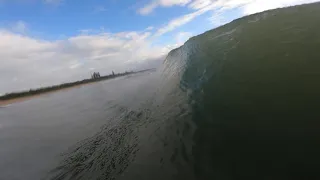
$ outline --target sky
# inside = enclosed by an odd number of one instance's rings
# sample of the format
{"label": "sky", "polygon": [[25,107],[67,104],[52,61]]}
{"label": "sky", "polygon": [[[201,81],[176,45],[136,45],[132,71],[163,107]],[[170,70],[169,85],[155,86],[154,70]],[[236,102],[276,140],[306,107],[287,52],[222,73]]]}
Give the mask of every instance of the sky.
{"label": "sky", "polygon": [[137,70],[155,67],[162,63],[167,53],[172,49],[180,46],[191,37],[229,22],[240,17],[269,9],[314,2],[319,0],[0,0],[0,94],[25,90],[89,78],[93,72],[99,72],[103,76],[113,71],[118,72]]}

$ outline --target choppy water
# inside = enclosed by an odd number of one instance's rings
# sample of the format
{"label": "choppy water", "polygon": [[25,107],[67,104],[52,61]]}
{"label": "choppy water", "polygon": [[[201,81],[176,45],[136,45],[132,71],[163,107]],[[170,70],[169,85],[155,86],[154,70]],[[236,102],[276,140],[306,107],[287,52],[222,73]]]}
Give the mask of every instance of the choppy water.
{"label": "choppy water", "polygon": [[129,77],[102,82],[36,99],[0,109],[0,179],[150,179],[216,179],[220,180],[239,179],[319,179],[320,155],[319,107],[320,99],[320,55],[318,51],[320,44],[320,3],[310,5],[266,12],[237,20],[229,24],[191,39],[183,46],[170,52],[162,67],[155,72],[144,73]]}

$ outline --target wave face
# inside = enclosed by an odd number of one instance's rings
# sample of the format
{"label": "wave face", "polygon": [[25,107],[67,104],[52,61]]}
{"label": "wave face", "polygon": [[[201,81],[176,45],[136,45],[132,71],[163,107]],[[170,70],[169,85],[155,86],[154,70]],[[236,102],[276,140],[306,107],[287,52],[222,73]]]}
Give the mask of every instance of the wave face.
{"label": "wave face", "polygon": [[318,175],[320,146],[319,122],[320,116],[319,106],[320,98],[320,45],[320,3],[269,11],[242,18],[188,40],[183,46],[170,52],[161,68],[155,73],[157,77],[153,79],[154,91],[137,109],[123,108],[114,119],[121,123],[103,128],[97,135],[79,144],[77,148],[67,153],[65,161],[54,171],[55,175],[52,179],[214,179],[222,180],[237,179],[315,179]]}
{"label": "wave face", "polygon": [[166,68],[176,73],[170,76],[178,76],[180,87],[188,92],[189,103],[192,108],[192,121],[195,125],[196,129],[193,136],[193,143],[192,152],[194,172],[198,179],[265,179],[309,179],[316,176],[317,168],[319,164],[319,143],[320,138],[319,127],[320,112],[318,108],[320,100],[320,56],[318,48],[320,44],[320,3],[269,11],[239,19],[231,23],[193,38],[188,41],[181,47],[171,52],[166,59]]}

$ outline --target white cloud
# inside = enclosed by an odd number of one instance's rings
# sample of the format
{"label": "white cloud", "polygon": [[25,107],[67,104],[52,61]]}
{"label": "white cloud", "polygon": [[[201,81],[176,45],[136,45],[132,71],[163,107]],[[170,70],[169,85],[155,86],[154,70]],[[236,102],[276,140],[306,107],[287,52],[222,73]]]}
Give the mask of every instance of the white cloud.
{"label": "white cloud", "polygon": [[197,9],[201,9],[205,7],[210,5],[212,2],[212,0],[195,0],[187,6],[189,7],[189,8],[197,10]]}
{"label": "white cloud", "polygon": [[146,15],[151,13],[158,5],[158,4],[157,2],[153,2],[149,4],[148,4],[142,8],[140,8],[138,12],[142,15]]}
{"label": "white cloud", "polygon": [[153,60],[161,58],[170,50],[163,47],[153,46],[149,38],[151,33],[147,32],[136,32],[108,33],[102,33],[87,35],[82,34],[59,41],[48,41],[34,38],[4,30],[0,30],[0,70],[1,74],[0,79],[0,94],[7,92],[52,85],[81,79],[90,77],[90,73],[93,69],[103,74],[109,74],[112,70],[116,72],[139,69],[149,63]]}
{"label": "white cloud", "polygon": [[159,6],[166,7],[170,7],[175,5],[184,6],[192,1],[193,0],[155,0],[150,3],[141,8],[140,8],[138,12],[143,15],[150,14],[153,10]]}
{"label": "white cloud", "polygon": [[154,35],[156,36],[160,36],[177,28],[178,27],[179,27],[189,22],[194,19],[197,15],[197,13],[192,13],[181,17],[179,17],[170,21],[169,23],[162,27],[158,29],[156,34]]}
{"label": "white cloud", "polygon": [[180,46],[184,44],[193,34],[190,32],[180,32],[176,34],[175,38],[178,46]]}
{"label": "white cloud", "polygon": [[172,20],[164,26],[158,29],[157,33],[154,35],[158,36],[162,35],[168,32],[172,31],[177,28],[191,21],[198,16],[203,14],[211,10],[216,7],[216,5],[212,3],[208,6],[206,6],[192,13],[187,14],[183,16],[176,18]]}
{"label": "white cloud", "polygon": [[213,11],[212,15],[213,16],[209,17],[209,20],[213,26],[214,27],[218,27],[225,24],[229,23],[230,19],[228,19],[224,16],[223,12],[224,14],[225,9],[221,9],[219,10]]}
{"label": "white cloud", "polygon": [[190,2],[192,1],[190,0],[159,0],[159,4],[162,6],[169,7],[175,5],[179,5],[183,6],[189,3]]}

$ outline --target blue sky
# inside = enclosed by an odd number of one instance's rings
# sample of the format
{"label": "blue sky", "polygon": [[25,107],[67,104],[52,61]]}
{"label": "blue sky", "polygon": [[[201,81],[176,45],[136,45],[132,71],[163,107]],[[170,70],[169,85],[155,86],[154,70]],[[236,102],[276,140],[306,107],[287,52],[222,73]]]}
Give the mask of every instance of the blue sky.
{"label": "blue sky", "polygon": [[[88,30],[92,33],[105,32],[113,33],[131,31],[143,31],[149,27],[153,27],[153,31],[157,28],[163,26],[171,20],[194,11],[183,6],[173,6],[169,8],[161,7],[147,15],[142,15],[137,11],[151,1],[142,0],[138,1],[132,0],[121,1],[117,0],[109,0],[105,1],[97,0],[65,0],[61,1],[53,0],[50,4],[44,1],[30,0],[17,0],[15,1],[3,1],[0,7],[0,25],[5,28],[10,29],[19,22],[25,26],[25,30],[21,29],[29,36],[46,40],[56,40],[78,35]],[[180,31],[187,31],[193,34],[198,34],[210,29],[215,25],[209,22],[210,12],[197,18],[183,27],[178,28],[166,34],[161,38],[157,38],[156,43],[166,44],[175,43],[172,37]]]}
{"label": "blue sky", "polygon": [[159,27],[171,19],[191,12],[190,10],[179,6],[172,7],[172,9],[164,8],[158,8],[156,12],[153,12],[148,15],[143,16],[137,12],[139,8],[149,2],[144,0],[139,1],[131,0],[122,1],[116,0],[108,0],[104,1],[98,0],[53,0],[49,2],[33,0],[18,0],[14,1],[3,1],[0,7],[0,19],[2,26],[10,28],[14,22],[22,21],[31,28],[30,35],[40,38],[51,40],[58,39],[64,36],[73,36],[78,35],[81,30],[94,30],[99,31],[102,29],[107,32],[113,32],[111,33],[130,31],[142,31],[151,26],[154,27]]}
{"label": "blue sky", "polygon": [[316,0],[0,0],[0,94],[13,91],[17,91],[82,79],[90,77],[90,72],[99,71],[101,75],[116,71],[135,70],[153,66],[162,62],[166,54],[173,48],[180,46],[190,37],[219,26],[242,16],[269,9],[318,1]]}

